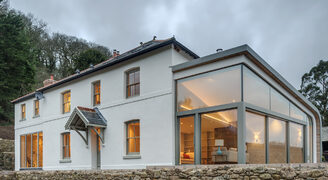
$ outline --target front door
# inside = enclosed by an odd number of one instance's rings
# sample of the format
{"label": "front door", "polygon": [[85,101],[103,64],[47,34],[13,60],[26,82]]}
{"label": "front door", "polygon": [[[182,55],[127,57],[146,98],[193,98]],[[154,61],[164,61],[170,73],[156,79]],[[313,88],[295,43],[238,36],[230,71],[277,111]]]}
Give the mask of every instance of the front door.
{"label": "front door", "polygon": [[[100,139],[96,132],[93,131],[95,130],[91,130],[91,151],[92,155],[91,157],[92,169],[99,169],[101,168],[100,155],[101,151],[100,153],[101,144]],[[100,129],[95,129],[99,132],[100,132]]]}

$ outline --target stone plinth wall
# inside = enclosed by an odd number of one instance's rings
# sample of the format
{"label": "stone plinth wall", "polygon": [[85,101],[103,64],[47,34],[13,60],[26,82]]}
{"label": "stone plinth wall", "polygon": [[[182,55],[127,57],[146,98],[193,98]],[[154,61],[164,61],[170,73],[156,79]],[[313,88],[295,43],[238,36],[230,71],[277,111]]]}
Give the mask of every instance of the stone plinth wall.
{"label": "stone plinth wall", "polygon": [[229,165],[215,166],[217,165],[209,166],[183,166],[161,167],[150,167],[146,169],[136,170],[90,170],[52,171],[0,171],[0,179],[29,179],[33,180],[42,179],[113,179],[169,179],[177,180],[182,179],[227,179],[328,179],[328,164],[296,164],[292,165]]}
{"label": "stone plinth wall", "polygon": [[14,161],[15,163],[14,157],[15,159],[14,150],[14,140],[0,139],[0,170],[14,170]]}

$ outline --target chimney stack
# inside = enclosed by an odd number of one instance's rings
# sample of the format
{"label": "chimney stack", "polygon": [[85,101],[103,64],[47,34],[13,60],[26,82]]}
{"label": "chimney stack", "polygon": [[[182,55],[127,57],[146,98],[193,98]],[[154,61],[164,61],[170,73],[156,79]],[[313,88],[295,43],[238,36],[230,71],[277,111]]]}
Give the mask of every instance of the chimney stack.
{"label": "chimney stack", "polygon": [[52,75],[50,75],[50,79],[47,79],[43,81],[43,85],[46,86],[48,86],[55,83],[57,81],[54,80],[54,76]]}
{"label": "chimney stack", "polygon": [[113,58],[114,58],[120,55],[119,52],[119,50],[118,52],[115,48],[113,51]]}

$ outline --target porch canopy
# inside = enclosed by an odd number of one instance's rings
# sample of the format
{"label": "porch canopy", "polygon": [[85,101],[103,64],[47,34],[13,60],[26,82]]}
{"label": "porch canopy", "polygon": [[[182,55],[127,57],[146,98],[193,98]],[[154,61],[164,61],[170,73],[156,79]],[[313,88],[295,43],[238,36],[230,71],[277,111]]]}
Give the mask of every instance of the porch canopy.
{"label": "porch canopy", "polygon": [[[104,130],[107,126],[107,121],[102,115],[100,111],[96,108],[92,109],[79,106],[77,106],[73,111],[68,120],[65,126],[65,129],[71,130],[75,130],[82,138],[85,142],[87,146],[88,144],[88,133],[89,129],[97,134],[104,145]],[[84,137],[80,131],[85,132],[85,136]]]}

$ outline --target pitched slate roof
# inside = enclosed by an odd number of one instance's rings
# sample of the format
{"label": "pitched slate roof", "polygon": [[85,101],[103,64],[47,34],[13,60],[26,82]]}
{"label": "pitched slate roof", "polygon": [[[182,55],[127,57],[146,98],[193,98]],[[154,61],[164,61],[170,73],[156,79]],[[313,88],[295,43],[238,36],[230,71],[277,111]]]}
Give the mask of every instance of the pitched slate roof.
{"label": "pitched slate roof", "polygon": [[65,129],[69,129],[86,130],[88,126],[99,127],[103,127],[103,128],[107,126],[107,121],[102,115],[98,108],[91,109],[89,108],[79,106],[74,109],[65,126]]}
{"label": "pitched slate roof", "polygon": [[43,92],[47,90],[63,84],[79,78],[92,73],[100,70],[117,64],[128,60],[138,56],[166,46],[172,44],[179,49],[183,50],[185,52],[195,59],[200,57],[199,56],[180,43],[173,37],[165,40],[152,40],[145,43],[139,46],[120,55],[113,58],[111,58],[105,61],[87,69],[80,72],[67,77],[55,82],[55,83],[40,88],[33,92],[20,97],[16,99],[11,101],[13,103],[17,103],[25,100],[31,98],[35,97],[35,93],[38,92]]}

